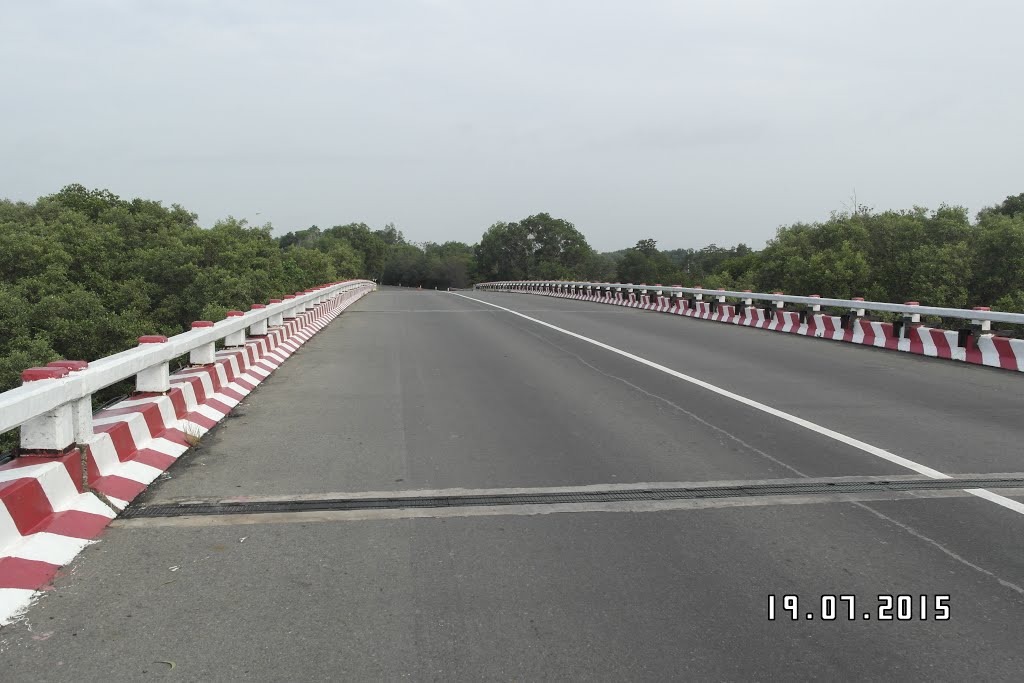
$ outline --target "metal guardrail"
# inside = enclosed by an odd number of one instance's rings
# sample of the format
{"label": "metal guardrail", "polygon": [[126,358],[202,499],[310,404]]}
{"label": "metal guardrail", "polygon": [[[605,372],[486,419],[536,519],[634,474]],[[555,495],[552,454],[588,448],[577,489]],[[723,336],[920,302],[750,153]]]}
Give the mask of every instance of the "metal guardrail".
{"label": "metal guardrail", "polygon": [[766,293],[672,286],[620,283],[606,283],[563,281],[508,281],[481,283],[473,288],[494,291],[535,291],[556,291],[560,288],[590,290],[655,292],[664,296],[687,294],[694,295],[699,300],[706,296],[723,302],[727,299],[737,299],[750,305],[754,300],[772,302],[778,307],[788,303],[808,306],[819,311],[821,306],[843,308],[864,315],[864,311],[875,311],[901,314],[918,320],[921,315],[967,320],[987,330],[992,322],[1024,325],[1024,314],[992,311],[987,307],[977,307],[973,309],[963,309],[923,306],[914,301],[901,304],[867,301],[860,299],[835,299],[816,296],[794,296],[781,293]]}
{"label": "metal guardrail", "polygon": [[292,318],[318,304],[348,292],[375,285],[364,279],[330,284],[256,306],[246,312],[234,311],[224,320],[214,323],[198,323],[189,331],[170,337],[141,337],[139,346],[89,363],[83,369],[52,367],[27,370],[23,375],[26,380],[22,386],[0,394],[0,433],[31,423],[34,430],[42,434],[36,444],[26,444],[25,428],[22,434],[23,447],[48,448],[54,436],[54,429],[66,431],[67,427],[54,427],[58,423],[67,423],[68,412],[74,413],[74,442],[85,443],[91,433],[92,394],[119,382],[135,376],[138,391],[160,391],[161,384],[166,385],[169,361],[186,354],[201,358],[201,362],[213,362],[214,345],[223,339],[226,346],[244,347],[247,328],[252,335],[267,334],[267,326],[282,325],[285,318]]}

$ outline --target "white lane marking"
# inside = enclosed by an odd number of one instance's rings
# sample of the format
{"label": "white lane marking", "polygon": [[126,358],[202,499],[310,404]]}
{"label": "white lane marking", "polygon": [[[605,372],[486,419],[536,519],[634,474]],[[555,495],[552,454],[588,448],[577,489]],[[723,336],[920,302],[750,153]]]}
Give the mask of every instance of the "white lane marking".
{"label": "white lane marking", "polygon": [[[615,347],[510,309],[487,301],[452,292],[456,296],[490,306],[614,353],[732,400],[850,446],[928,477],[938,479],[947,479],[952,477],[939,471],[860,440],[730,391]],[[964,489],[970,494],[997,504],[1024,515],[1024,504],[983,489]]]}
{"label": "white lane marking", "polygon": [[1022,514],[1024,514],[1024,504],[994,493],[984,489],[964,489],[969,493],[975,496],[1003,506]]}
{"label": "white lane marking", "polygon": [[[482,308],[477,308],[473,309],[364,309],[353,312],[360,313],[452,313],[478,313],[483,312],[494,313],[490,309]],[[560,309],[556,312],[563,313],[612,313],[610,311],[579,309]],[[523,312],[545,313],[554,311],[552,309],[523,309]]]}

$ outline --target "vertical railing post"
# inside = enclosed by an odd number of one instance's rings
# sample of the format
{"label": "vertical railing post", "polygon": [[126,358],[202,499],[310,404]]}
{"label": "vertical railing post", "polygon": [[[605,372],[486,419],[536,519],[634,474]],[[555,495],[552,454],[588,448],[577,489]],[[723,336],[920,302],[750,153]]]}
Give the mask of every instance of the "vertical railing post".
{"label": "vertical railing post", "polygon": [[[865,316],[866,308],[850,308],[848,313],[841,316],[841,325],[843,329],[855,330],[857,326],[857,321]],[[851,300],[860,302],[864,301],[864,297],[851,297]]]}
{"label": "vertical railing post", "polygon": [[[704,296],[702,292],[691,294],[689,299],[690,305],[694,310],[694,315],[700,315],[700,309],[699,305],[703,300],[703,296]],[[699,283],[693,286],[694,289],[702,289],[702,287]]]}
{"label": "vertical railing post", "polygon": [[[224,342],[225,347],[235,348],[245,346],[246,330],[247,329],[243,328],[239,330],[226,335]],[[226,314],[228,318],[239,317],[245,316],[244,315],[243,311],[233,310]]]}
{"label": "vertical railing post", "polygon": [[[902,320],[899,326],[897,338],[904,339],[909,339],[912,326],[920,323],[920,314],[915,312],[913,313],[903,313]],[[919,302],[915,301],[908,301],[903,305],[912,306],[920,306]]]}
{"label": "vertical railing post", "polygon": [[[803,324],[807,323],[810,318],[813,318],[813,314],[821,312],[821,305],[816,303],[806,305],[804,309],[800,311],[800,323]],[[807,295],[811,298],[820,298],[820,294]]]}
{"label": "vertical railing post", "polygon": [[[684,292],[671,291],[670,294],[670,310],[671,310],[677,313],[683,313]],[[671,286],[674,288],[681,288],[683,285],[678,284]]]}
{"label": "vertical railing post", "polygon": [[[169,371],[169,362],[162,362],[141,371],[136,375],[136,392],[141,393],[164,393],[170,390]],[[167,343],[168,337],[160,335],[146,335],[138,339],[140,345]]]}
{"label": "vertical railing post", "polygon": [[[253,323],[249,328],[249,336],[265,336],[268,332],[268,318]],[[254,304],[250,309],[256,311],[261,311],[267,307],[263,304]]]}
{"label": "vertical railing post", "polygon": [[[308,301],[297,304],[297,308],[296,309],[297,313],[296,317],[306,312],[310,309],[310,305]],[[309,292],[303,291],[299,291],[295,293],[297,297],[301,297]]]}
{"label": "vertical railing post", "polygon": [[[711,303],[710,308],[711,314],[721,309],[721,307],[725,304],[726,300],[726,296],[719,294],[714,295],[714,299]],[[724,291],[724,288],[718,288],[717,292],[718,291]]]}
{"label": "vertical railing post", "polygon": [[[210,365],[214,363],[216,359],[216,343],[212,341],[195,348],[190,352],[189,359],[190,364],[194,366],[201,366]],[[207,328],[212,328],[215,324],[211,321],[194,321],[191,325],[192,330]]]}
{"label": "vertical railing post", "polygon": [[[59,406],[22,424],[20,428],[20,450],[22,454],[41,455],[61,455],[68,451],[75,443],[73,408],[71,402]],[[21,375],[23,385],[35,382],[56,380],[66,377],[70,371],[65,367],[37,367],[24,370]]]}
{"label": "vertical railing post", "polygon": [[[267,323],[269,327],[279,327],[283,325],[284,311],[279,309],[277,312],[271,314],[268,318]],[[267,305],[283,304],[283,299],[270,299]]]}
{"label": "vertical railing post", "polygon": [[[740,298],[740,302],[738,306],[738,311],[739,315],[745,318],[749,315],[749,310],[753,305],[753,299],[749,297]],[[751,293],[751,290],[747,289],[743,293]]]}
{"label": "vertical railing post", "polygon": [[[971,319],[968,327],[960,329],[958,333],[958,346],[968,348],[968,339],[974,339],[976,344],[977,337],[991,335],[991,321],[979,319]],[[972,310],[981,312],[984,311],[991,311],[990,307],[984,306],[975,306]]]}
{"label": "vertical railing post", "polygon": [[293,301],[296,297],[292,294],[283,296],[286,308],[283,313],[284,320],[297,318],[297,304]]}
{"label": "vertical railing post", "polygon": [[[769,320],[781,320],[781,314],[784,309],[785,302],[781,301],[770,301],[766,309],[767,316]],[[781,296],[785,293],[778,291],[771,293],[774,295]]]}
{"label": "vertical railing post", "polygon": [[[92,396],[88,395],[72,402],[72,419],[75,443],[84,445],[89,443],[94,435],[93,426]],[[62,360],[48,363],[47,367],[62,367],[67,369],[71,375],[88,368],[88,362],[81,360]]]}
{"label": "vertical railing post", "polygon": [[[973,319],[969,323],[976,328],[979,333],[989,333],[991,330],[991,321],[987,320]],[[991,311],[990,307],[984,306],[976,306],[971,310],[978,311]]]}

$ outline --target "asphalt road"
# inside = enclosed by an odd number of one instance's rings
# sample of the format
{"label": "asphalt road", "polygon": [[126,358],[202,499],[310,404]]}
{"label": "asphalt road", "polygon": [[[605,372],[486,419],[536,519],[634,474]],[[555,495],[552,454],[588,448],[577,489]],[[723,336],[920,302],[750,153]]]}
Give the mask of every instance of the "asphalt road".
{"label": "asphalt road", "polygon": [[[991,501],[960,490],[730,497],[686,501],[310,512],[119,520],[58,577],[24,620],[0,630],[0,681],[143,680],[652,680],[1019,680],[1024,674],[1024,517],[1018,509],[1024,489],[1002,489]],[[383,498],[436,489],[496,490],[546,488],[603,490],[645,485],[820,481],[924,479],[923,467],[955,477],[998,474],[1024,478],[1024,379],[1012,373],[642,311],[528,295],[384,289],[362,300],[310,341],[136,503],[142,506],[186,501],[327,499],[376,492]],[[879,595],[913,595],[912,619],[879,620]],[[855,620],[848,619],[846,600],[837,600],[837,620],[823,620],[821,595],[856,596]],[[949,620],[936,620],[935,595],[948,596]],[[798,620],[783,608],[783,595],[799,595]],[[777,595],[776,620],[769,620],[769,595]]]}

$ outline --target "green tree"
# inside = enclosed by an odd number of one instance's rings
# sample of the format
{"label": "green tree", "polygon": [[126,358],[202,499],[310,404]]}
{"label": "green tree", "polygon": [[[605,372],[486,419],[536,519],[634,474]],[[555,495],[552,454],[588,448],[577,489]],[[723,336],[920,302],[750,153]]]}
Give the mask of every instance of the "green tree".
{"label": "green tree", "polygon": [[582,234],[570,222],[552,217],[546,213],[540,213],[513,223],[496,223],[484,233],[475,251],[476,264],[482,277],[493,280],[518,279],[566,279],[582,277],[592,263],[593,251]]}
{"label": "green tree", "polygon": [[1015,216],[1024,214],[1024,192],[1015,196],[1009,196],[999,205],[995,209],[996,212],[1008,216]]}
{"label": "green tree", "polygon": [[980,215],[970,243],[972,259],[961,264],[961,268],[971,270],[969,305],[991,305],[1001,301],[1003,306],[1012,299],[1003,300],[1007,296],[1024,290],[1024,213],[1009,215],[999,212],[984,212]]}

